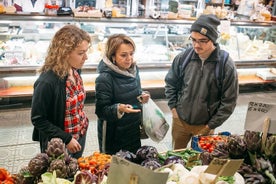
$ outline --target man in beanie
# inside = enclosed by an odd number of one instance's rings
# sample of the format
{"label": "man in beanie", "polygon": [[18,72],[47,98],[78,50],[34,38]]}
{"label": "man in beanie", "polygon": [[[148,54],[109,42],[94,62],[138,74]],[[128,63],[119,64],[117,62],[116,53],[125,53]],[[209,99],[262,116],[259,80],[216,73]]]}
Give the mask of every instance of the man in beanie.
{"label": "man in beanie", "polygon": [[[191,25],[191,30],[190,39],[192,43],[192,47],[182,52],[175,57],[171,66],[165,78],[165,94],[168,101],[168,105],[172,112],[172,131],[173,149],[179,149],[186,148],[192,136],[197,135],[205,135],[214,133],[214,129],[220,126],[227,120],[234,110],[236,104],[238,93],[238,80],[237,71],[234,62],[226,51],[221,50],[217,41],[218,37],[218,33],[217,29],[220,24],[220,20],[214,15],[202,15]],[[221,85],[218,85],[218,80],[216,74],[216,68],[221,62],[226,63],[221,68],[223,75]],[[183,63],[187,63],[185,67]]]}

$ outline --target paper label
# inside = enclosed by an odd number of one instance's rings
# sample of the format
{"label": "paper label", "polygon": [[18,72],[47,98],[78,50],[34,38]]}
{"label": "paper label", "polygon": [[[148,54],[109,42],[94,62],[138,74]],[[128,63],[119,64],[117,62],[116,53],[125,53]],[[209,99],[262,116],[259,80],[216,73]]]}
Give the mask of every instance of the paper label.
{"label": "paper label", "polygon": [[125,159],[121,158],[117,156],[112,156],[110,167],[108,174],[108,184],[116,184],[131,183],[129,182],[140,184],[150,183],[151,184],[166,184],[166,183],[168,179],[168,173],[156,172],[147,168],[141,166],[137,164],[131,162]]}
{"label": "paper label", "polygon": [[272,133],[272,134],[276,133],[276,105],[263,103],[253,102],[249,102],[247,112],[244,129],[247,130],[259,132],[262,132],[263,128],[263,124],[266,118],[269,118],[270,120],[270,124],[268,128],[268,133]]}
{"label": "paper label", "polygon": [[224,159],[214,158],[205,171],[205,173],[213,174],[219,176],[233,176],[240,167],[243,162],[243,159]]}

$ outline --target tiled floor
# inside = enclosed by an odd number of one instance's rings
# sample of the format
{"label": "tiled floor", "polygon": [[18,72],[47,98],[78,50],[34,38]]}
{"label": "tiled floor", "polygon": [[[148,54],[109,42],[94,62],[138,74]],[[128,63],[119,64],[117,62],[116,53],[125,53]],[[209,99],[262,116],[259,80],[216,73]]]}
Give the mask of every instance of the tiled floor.
{"label": "tiled floor", "polygon": [[[0,110],[0,136],[1,134],[0,143],[0,166],[5,168],[12,173],[16,173],[22,167],[27,165],[28,161],[38,153],[39,153],[39,145],[35,142],[31,141],[32,127],[30,120],[30,108],[22,108],[24,109]],[[237,107],[231,117],[220,127],[215,132],[225,131],[229,131],[233,134],[243,134],[244,130],[243,128],[245,120],[248,102],[253,101],[255,102],[272,103],[276,104],[276,91],[269,91],[271,92],[242,93],[239,95]],[[90,120],[90,124],[84,156],[90,155],[94,151],[98,150],[96,126],[96,116],[94,113],[94,104],[86,104],[86,111],[88,114]],[[142,141],[142,145],[153,145],[161,152],[171,149],[171,136],[170,129],[164,140],[159,143],[156,143],[148,139]],[[165,100],[154,100],[165,113],[168,122],[171,124],[171,116]]]}

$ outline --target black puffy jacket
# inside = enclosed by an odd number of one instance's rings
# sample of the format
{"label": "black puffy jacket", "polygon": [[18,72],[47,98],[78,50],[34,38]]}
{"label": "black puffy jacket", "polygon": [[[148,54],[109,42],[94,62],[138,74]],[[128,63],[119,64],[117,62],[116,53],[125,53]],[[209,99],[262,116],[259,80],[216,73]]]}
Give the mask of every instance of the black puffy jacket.
{"label": "black puffy jacket", "polygon": [[139,126],[141,122],[141,113],[125,113],[122,118],[119,119],[117,113],[117,107],[119,103],[125,104],[129,104],[137,107],[141,109],[141,106],[137,98],[142,92],[138,68],[135,64],[130,72],[125,72],[120,70],[116,66],[106,59],[105,61],[103,60],[99,63],[98,68],[99,75],[96,79],[96,85],[95,89],[96,99],[96,107],[95,111],[98,118],[98,138],[100,151],[110,154],[114,154],[122,149],[123,150],[127,150],[135,153],[137,149],[141,147],[140,134],[140,130]]}

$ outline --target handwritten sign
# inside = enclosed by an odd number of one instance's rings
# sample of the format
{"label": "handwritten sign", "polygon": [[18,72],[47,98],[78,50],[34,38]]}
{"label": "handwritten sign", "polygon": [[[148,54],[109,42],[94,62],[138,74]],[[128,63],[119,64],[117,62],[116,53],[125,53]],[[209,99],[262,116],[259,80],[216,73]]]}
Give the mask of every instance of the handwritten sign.
{"label": "handwritten sign", "polygon": [[156,172],[147,168],[141,166],[137,164],[131,162],[127,160],[114,155],[112,158],[109,171],[108,174],[108,178],[107,183],[110,184],[115,184],[132,183],[143,184],[147,183],[154,184],[166,184],[166,183],[168,179],[168,173]]}
{"label": "handwritten sign", "polygon": [[243,159],[224,159],[214,158],[205,171],[205,173],[213,174],[219,176],[233,176],[240,167],[243,162]]}
{"label": "handwritten sign", "polygon": [[266,118],[270,118],[270,124],[268,128],[268,133],[276,133],[276,104],[270,104],[254,102],[249,102],[247,112],[244,129],[258,132],[262,132],[263,128],[263,124]]}

